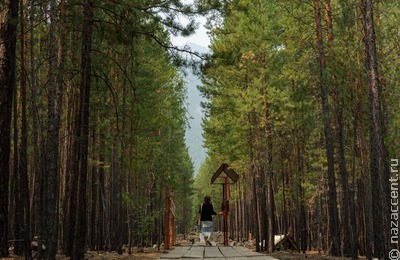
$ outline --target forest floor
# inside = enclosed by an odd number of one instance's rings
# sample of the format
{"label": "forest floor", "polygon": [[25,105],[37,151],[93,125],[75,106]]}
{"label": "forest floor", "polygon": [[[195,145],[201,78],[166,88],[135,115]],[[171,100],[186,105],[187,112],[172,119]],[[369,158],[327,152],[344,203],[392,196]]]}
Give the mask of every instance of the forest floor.
{"label": "forest floor", "polygon": [[[85,255],[85,259],[96,260],[115,260],[113,259],[120,260],[154,260],[159,258],[161,253],[156,250],[156,249],[151,248],[147,248],[142,252],[135,252],[135,251],[130,255],[129,256],[126,252],[121,255],[120,255],[115,252],[103,252],[99,253],[95,252],[87,252]],[[59,260],[65,260],[68,258],[61,258]]]}
{"label": "forest floor", "polygon": [[[327,256],[323,254],[318,254],[318,252],[316,251],[307,251],[306,254],[296,253],[298,252],[279,251],[281,252],[275,252],[271,254],[267,254],[280,260],[331,260],[350,260],[353,258],[339,257]],[[364,259],[363,257],[359,257],[359,259]]]}
{"label": "forest floor", "polygon": [[[157,249],[150,249],[152,250],[148,249],[143,252],[134,252],[130,255],[127,254],[129,253],[124,253],[120,255],[115,252],[99,252],[89,251],[85,253],[85,260],[140,260],[155,260],[159,258],[161,254],[161,253],[156,250]],[[68,260],[71,258],[61,255],[57,255],[55,260]],[[9,258],[2,258],[2,260],[22,260],[25,258],[19,257],[13,257]]]}

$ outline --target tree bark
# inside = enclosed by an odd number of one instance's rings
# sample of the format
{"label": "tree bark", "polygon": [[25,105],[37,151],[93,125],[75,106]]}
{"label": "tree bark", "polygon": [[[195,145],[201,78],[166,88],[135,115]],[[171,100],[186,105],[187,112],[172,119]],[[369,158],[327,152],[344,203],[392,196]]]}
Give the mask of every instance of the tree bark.
{"label": "tree bark", "polygon": [[10,133],[13,98],[13,94],[16,82],[15,78],[16,54],[16,23],[18,16],[18,0],[4,0],[0,5],[0,137],[1,135],[0,142],[0,258],[8,256],[8,215],[8,189],[10,169],[9,167],[10,151]]}
{"label": "tree bark", "polygon": [[57,211],[58,189],[59,148],[60,122],[62,107],[62,75],[63,71],[60,71],[59,65],[63,64],[62,57],[63,50],[59,49],[59,58],[57,62],[56,33],[57,24],[56,20],[57,12],[57,5],[55,0],[51,0],[50,5],[50,29],[49,40],[50,44],[49,53],[49,64],[50,68],[48,78],[48,124],[46,152],[46,175],[45,182],[46,182],[44,195],[46,208],[45,224],[43,232],[46,236],[45,238],[47,249],[45,255],[46,259],[54,259],[57,252],[58,230]]}
{"label": "tree bark", "polygon": [[343,254],[346,258],[351,256],[357,258],[358,253],[355,248],[353,234],[351,227],[350,202],[349,193],[348,178],[347,173],[345,151],[344,143],[343,124],[343,113],[342,102],[343,101],[339,100],[336,122],[337,147],[338,159],[338,169],[340,178],[341,198],[342,209],[341,210],[342,229],[343,234],[342,249]]}
{"label": "tree bark", "polygon": [[27,111],[26,107],[27,99],[27,79],[26,56],[26,20],[27,18],[25,9],[26,7],[26,0],[20,2],[21,12],[21,25],[20,29],[21,33],[20,39],[21,49],[21,63],[20,96],[20,105],[21,103],[20,111],[21,117],[20,136],[19,155],[18,180],[18,195],[20,204],[15,208],[19,212],[20,218],[18,221],[20,224],[20,234],[17,236],[24,241],[20,244],[22,248],[21,252],[25,257],[25,259],[31,259],[30,240],[30,203],[28,173],[27,142]]}
{"label": "tree bark", "polygon": [[32,233],[36,235],[41,230],[40,226],[42,226],[42,215],[43,211],[41,210],[42,192],[42,188],[43,164],[43,154],[42,149],[40,149],[41,138],[39,134],[40,130],[39,112],[36,104],[37,98],[37,87],[35,63],[35,15],[35,0],[31,0],[30,3],[30,48],[30,80],[31,86],[30,115],[32,119],[33,153],[33,157],[34,163],[31,167],[32,171],[33,187],[31,192],[32,196],[31,206],[32,218],[31,223]]}
{"label": "tree bark", "polygon": [[[14,90],[13,101],[13,157],[12,159],[13,169],[11,177],[10,186],[11,190],[10,195],[10,206],[9,210],[10,218],[10,225],[11,237],[15,240],[20,240],[21,236],[23,213],[16,205],[21,205],[21,198],[19,188],[18,186],[19,184],[18,176],[19,172],[19,157],[18,153],[19,139],[19,131],[18,122],[19,118],[18,103],[18,91],[19,93],[18,85],[16,85]],[[15,254],[21,256],[23,252],[22,244],[17,242],[15,249]]]}
{"label": "tree bark", "polygon": [[325,58],[325,52],[322,32],[321,15],[320,4],[319,0],[313,0],[313,4],[315,13],[315,18],[318,52],[319,74],[319,83],[323,118],[324,122],[324,128],[326,147],[326,154],[328,165],[328,177],[329,199],[328,203],[329,213],[329,229],[330,253],[334,256],[340,256],[340,242],[338,224],[338,219],[337,200],[334,167],[334,150],[330,114],[330,108],[328,98],[328,91],[326,81]]}
{"label": "tree bark", "polygon": [[79,148],[78,155],[79,159],[78,176],[78,202],[76,223],[75,228],[73,249],[71,257],[72,260],[84,259],[85,246],[87,231],[86,202],[86,192],[88,157],[89,122],[90,110],[89,112],[91,76],[91,61],[92,39],[93,15],[93,0],[85,0],[83,7],[83,25],[81,69],[80,96],[80,100],[77,130],[77,137],[79,141]]}
{"label": "tree bark", "polygon": [[258,252],[260,251],[260,247],[259,243],[260,241],[259,236],[260,236],[259,232],[258,217],[257,210],[258,212],[258,203],[257,194],[256,179],[254,155],[253,147],[253,143],[252,122],[252,118],[251,113],[249,113],[248,118],[248,138],[249,146],[250,172],[252,188],[251,204],[252,206],[251,210],[252,212],[252,218],[253,225],[250,226],[254,229],[252,229],[253,233],[252,231],[253,236],[255,236],[256,240],[256,251]]}
{"label": "tree bark", "polygon": [[[104,250],[105,248],[105,241],[104,236],[105,226],[105,219],[104,215],[105,209],[105,200],[104,196],[105,190],[105,180],[104,174],[105,176],[104,165],[104,160],[103,151],[100,151],[99,157],[100,165],[99,171],[98,174],[98,181],[99,185],[98,192],[98,219],[97,226],[98,224],[97,231],[98,229],[97,246],[98,250]],[[101,138],[101,136],[98,137]]]}
{"label": "tree bark", "polygon": [[[336,134],[337,150],[338,170],[340,178],[341,197],[341,224],[342,254],[345,256],[351,256],[357,258],[357,253],[354,242],[353,233],[351,229],[350,203],[348,182],[346,158],[345,154],[343,120],[343,106],[344,101],[339,89],[336,86],[336,82],[332,78],[333,88],[333,98],[336,102],[336,107],[335,111],[336,115]],[[331,49],[333,38],[333,26],[331,8],[331,0],[325,0],[325,14],[328,31],[327,35],[329,52]]]}
{"label": "tree bark", "polygon": [[367,72],[367,80],[369,87],[369,114],[370,146],[370,168],[371,182],[375,184],[372,190],[373,223],[374,231],[374,250],[373,255],[379,258],[383,258],[388,248],[390,230],[389,229],[390,218],[389,209],[389,174],[385,169],[385,158],[384,129],[384,124],[380,89],[381,85],[379,77],[377,53],[375,39],[375,29],[373,15],[373,0],[363,0],[362,4],[364,44],[365,48],[365,68]]}
{"label": "tree bark", "polygon": [[[92,167],[91,176],[91,210],[90,215],[91,213],[90,220],[90,247],[92,251],[98,249],[96,250],[100,250],[96,247],[96,238],[97,228],[97,224],[96,222],[98,218],[97,213],[97,184],[96,186],[97,181],[98,169],[96,164],[95,163]],[[97,128],[93,127],[92,134],[92,147],[93,147],[95,151],[97,147],[96,144],[97,140],[95,139],[97,138],[96,133],[96,129]]]}

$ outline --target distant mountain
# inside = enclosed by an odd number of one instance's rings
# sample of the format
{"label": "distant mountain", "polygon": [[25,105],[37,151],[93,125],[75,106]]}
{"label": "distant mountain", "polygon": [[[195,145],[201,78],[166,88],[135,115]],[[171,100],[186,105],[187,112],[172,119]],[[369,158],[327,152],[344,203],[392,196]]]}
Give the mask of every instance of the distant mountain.
{"label": "distant mountain", "polygon": [[[189,128],[186,129],[186,143],[189,149],[189,153],[193,161],[196,175],[201,165],[206,157],[206,150],[203,146],[203,131],[201,126],[202,122],[203,114],[202,109],[199,103],[206,101],[201,95],[201,94],[197,87],[199,85],[201,85],[201,81],[197,76],[193,74],[192,70],[189,68],[185,70],[186,75],[185,78],[187,89],[188,114],[189,120]],[[188,43],[192,50],[201,53],[205,53],[209,51],[206,48],[193,43]]]}

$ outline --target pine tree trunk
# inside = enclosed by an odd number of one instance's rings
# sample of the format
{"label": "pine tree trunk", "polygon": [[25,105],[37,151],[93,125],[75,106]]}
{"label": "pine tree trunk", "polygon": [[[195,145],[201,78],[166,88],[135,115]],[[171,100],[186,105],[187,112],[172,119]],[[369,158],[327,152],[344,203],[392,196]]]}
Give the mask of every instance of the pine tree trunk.
{"label": "pine tree trunk", "polygon": [[93,0],[86,0],[83,5],[83,23],[82,28],[83,32],[82,41],[81,77],[80,88],[80,98],[78,122],[78,135],[79,145],[78,158],[79,156],[78,179],[78,202],[76,224],[74,234],[73,249],[71,257],[71,260],[84,259],[85,246],[87,231],[87,224],[86,207],[87,203],[86,198],[86,191],[88,164],[88,150],[89,128],[89,119],[90,113],[89,109],[91,82],[91,61],[92,39],[93,15]]}
{"label": "pine tree trunk", "polygon": [[[100,167],[98,177],[98,181],[99,185],[98,190],[98,218],[97,225],[98,223],[97,231],[98,229],[97,246],[98,250],[105,250],[105,241],[104,236],[106,224],[105,226],[105,215],[104,217],[105,211],[105,201],[104,197],[105,189],[105,183],[104,177],[105,173],[104,168],[104,160],[103,151],[100,151],[99,160],[101,164]],[[98,137],[101,138],[101,136]]]}
{"label": "pine tree trunk", "polygon": [[[262,93],[264,97],[263,104],[264,102],[264,117],[265,123],[264,127],[265,133],[266,152],[265,157],[265,164],[264,173],[267,177],[263,179],[263,185],[264,189],[263,194],[265,194],[266,202],[266,206],[265,208],[267,220],[267,224],[265,229],[266,251],[271,254],[274,250],[275,221],[275,204],[273,188],[273,161],[272,150],[273,146],[271,134],[272,124],[270,117],[270,111],[269,104],[267,98],[267,79],[263,76],[263,88]],[[264,71],[266,69],[265,58],[265,53],[262,53],[261,58],[261,65]]]}
{"label": "pine tree trunk", "polygon": [[[98,172],[97,166],[95,163],[92,167],[91,176],[91,201],[90,232],[90,247],[92,251],[96,250],[100,250],[96,247],[96,242],[97,224],[97,192],[97,187],[96,183]],[[92,134],[92,146],[94,151],[96,151],[97,146],[96,144],[97,140],[96,131],[95,127],[93,127]]]}
{"label": "pine tree trunk", "polygon": [[266,111],[265,114],[266,125],[265,129],[266,133],[267,151],[267,155],[266,168],[267,166],[266,190],[268,202],[267,204],[268,212],[267,216],[268,220],[267,241],[267,252],[271,254],[274,250],[275,221],[275,202],[273,186],[273,165],[272,149],[271,126],[269,115],[269,110],[268,105],[265,101],[265,107]]}
{"label": "pine tree trunk", "polygon": [[[21,240],[21,236],[23,213],[19,206],[22,204],[21,199],[21,195],[19,189],[19,157],[18,153],[19,139],[19,130],[18,123],[19,119],[18,102],[18,91],[19,93],[18,85],[16,85],[14,90],[13,103],[13,157],[12,159],[13,169],[11,177],[11,185],[10,202],[11,202],[9,211],[10,213],[10,225],[11,237],[13,237],[13,240]],[[22,243],[17,242],[15,250],[16,255],[20,256],[23,254],[23,250]]]}
{"label": "pine tree trunk", "polygon": [[118,176],[117,169],[118,169],[117,162],[117,147],[119,146],[114,143],[113,142],[111,150],[111,156],[110,179],[110,233],[110,251],[116,251],[118,246],[117,241],[118,240],[117,236],[119,235],[118,228],[118,210],[117,191],[118,183],[117,174]]}
{"label": "pine tree trunk", "polygon": [[7,231],[9,221],[8,214],[8,197],[9,199],[8,189],[10,170],[9,166],[10,152],[10,133],[13,98],[13,94],[16,82],[15,78],[16,50],[16,23],[18,16],[18,0],[4,0],[0,5],[0,137],[1,135],[0,142],[0,257],[8,257],[8,229]]}
{"label": "pine tree trunk", "polygon": [[[337,157],[338,163],[338,170],[340,178],[341,197],[341,226],[342,252],[344,256],[352,256],[357,258],[357,253],[354,242],[353,233],[351,229],[350,204],[346,159],[345,155],[343,121],[343,99],[338,89],[335,84],[336,84],[332,78],[333,86],[333,98],[336,102],[336,121],[335,119],[336,127]],[[333,39],[333,29],[331,9],[331,0],[325,0],[325,14],[328,31],[328,42],[329,50],[331,50]]]}
{"label": "pine tree trunk", "polygon": [[45,196],[46,213],[44,231],[47,249],[45,255],[46,259],[54,259],[57,252],[57,234],[58,230],[57,219],[58,179],[58,160],[60,127],[61,105],[59,99],[61,94],[57,84],[57,69],[56,35],[56,27],[57,5],[55,0],[50,1],[50,36],[49,40],[50,44],[49,51],[49,65],[51,69],[49,70],[48,83],[48,124],[47,137],[46,160]]}
{"label": "pine tree trunk", "polygon": [[30,200],[29,189],[28,172],[27,143],[27,110],[26,106],[27,100],[27,84],[26,51],[26,23],[27,17],[25,9],[26,7],[26,0],[25,0],[20,3],[21,9],[21,70],[20,89],[21,119],[20,134],[19,161],[18,175],[19,183],[18,195],[21,204],[15,209],[21,210],[21,219],[19,220],[21,224],[21,233],[19,237],[24,240],[21,244],[23,248],[22,249],[25,259],[31,259],[30,240]]}
{"label": "pine tree trunk", "polygon": [[40,147],[39,122],[37,104],[36,106],[37,96],[37,88],[35,64],[35,16],[35,0],[30,0],[30,15],[29,19],[30,25],[30,75],[31,89],[30,111],[30,116],[32,120],[33,152],[32,178],[33,186],[31,193],[32,194],[31,209],[31,222],[32,234],[37,235],[40,229],[42,217],[41,203],[42,199],[42,189],[41,184],[43,165],[42,161],[43,161],[42,151]]}
{"label": "pine tree trunk", "polygon": [[328,164],[328,177],[329,199],[328,203],[329,213],[329,229],[330,253],[334,256],[340,256],[340,239],[338,225],[338,219],[337,200],[334,167],[334,150],[330,114],[330,108],[328,98],[328,93],[326,81],[325,60],[325,52],[322,32],[321,13],[319,0],[313,0],[313,4],[315,13],[315,18],[317,38],[318,59],[319,67],[319,84],[321,96],[322,114],[323,114],[326,151],[326,155]]}
{"label": "pine tree trunk", "polygon": [[298,171],[299,176],[298,181],[298,191],[300,200],[299,203],[300,218],[299,219],[300,225],[299,223],[300,231],[299,229],[300,237],[300,248],[303,254],[305,254],[307,249],[307,221],[305,205],[305,200],[304,191],[302,186],[304,173],[304,168],[303,153],[302,144],[304,144],[303,139],[300,144],[299,142],[298,155],[298,160],[297,158],[299,170]]}
{"label": "pine tree trunk", "polygon": [[[360,72],[356,79],[355,86],[355,96],[356,108],[354,112],[354,120],[355,142],[354,153],[359,149],[359,155],[361,178],[357,183],[357,205],[359,210],[357,226],[358,226],[360,233],[359,240],[361,244],[360,254],[364,254],[369,260],[372,256],[373,242],[373,225],[372,212],[371,185],[369,171],[367,161],[368,163],[368,154],[366,146],[365,131],[363,116],[365,114],[364,101],[365,92],[363,89],[363,76]],[[358,51],[357,56],[357,63],[361,68],[361,58],[362,54]],[[357,32],[359,29],[359,25],[357,21],[355,24]],[[358,9],[355,9],[356,16],[358,16]],[[363,35],[366,27],[362,26]],[[360,38],[356,37],[357,44]],[[366,66],[366,62],[364,62],[364,66]],[[364,57],[366,52],[364,51]]]}
{"label": "pine tree trunk", "polygon": [[[66,156],[65,185],[64,216],[63,230],[64,248],[67,256],[71,256],[74,236],[74,229],[76,221],[77,195],[78,178],[77,177],[79,164],[77,155],[79,145],[77,136],[78,130],[77,122],[79,117],[78,109],[79,105],[79,90],[70,84],[71,78],[69,78],[67,88],[68,97],[67,106],[67,134],[68,138],[66,148]],[[70,36],[70,45],[73,46],[73,38]],[[68,55],[71,60],[72,58],[72,54],[69,50]]]}
{"label": "pine tree trunk", "polygon": [[[355,248],[353,235],[350,224],[351,219],[350,212],[350,205],[349,194],[348,179],[347,174],[344,142],[343,125],[342,120],[343,120],[342,116],[343,112],[340,107],[337,115],[336,128],[337,142],[338,162],[339,166],[338,169],[340,178],[341,196],[341,213],[343,238],[342,245],[343,255],[347,257],[351,256],[357,258],[357,254]],[[341,106],[341,104],[338,105]]]}
{"label": "pine tree trunk", "polygon": [[373,15],[373,0],[362,0],[363,32],[365,51],[365,68],[367,72],[367,80],[369,88],[369,119],[370,141],[370,168],[371,182],[375,184],[372,190],[373,225],[374,233],[374,250],[373,255],[379,258],[383,258],[388,247],[389,239],[389,206],[389,174],[386,170],[385,163],[385,146],[383,138],[384,132],[384,125],[380,87],[377,54],[375,39],[375,29]]}
{"label": "pine tree trunk", "polygon": [[248,140],[250,149],[249,153],[250,165],[250,172],[252,187],[251,207],[252,215],[251,213],[253,225],[251,225],[252,229],[252,234],[256,239],[256,251],[259,252],[260,250],[260,244],[259,246],[260,239],[258,220],[258,206],[257,191],[256,182],[255,163],[253,147],[253,134],[251,129],[252,127],[252,118],[251,113],[249,113],[248,118],[249,129],[248,130]]}

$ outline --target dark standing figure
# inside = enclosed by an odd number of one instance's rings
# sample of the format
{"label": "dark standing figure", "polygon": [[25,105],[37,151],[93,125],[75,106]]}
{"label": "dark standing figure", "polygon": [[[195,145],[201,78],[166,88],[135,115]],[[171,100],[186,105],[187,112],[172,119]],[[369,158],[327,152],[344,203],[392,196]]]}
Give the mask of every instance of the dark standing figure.
{"label": "dark standing figure", "polygon": [[204,202],[201,206],[199,210],[200,217],[201,223],[201,232],[203,236],[206,243],[206,244],[211,245],[211,243],[209,239],[213,231],[213,228],[212,215],[217,215],[217,214],[214,210],[212,203],[211,205],[211,200],[210,196],[205,196],[204,198]]}

